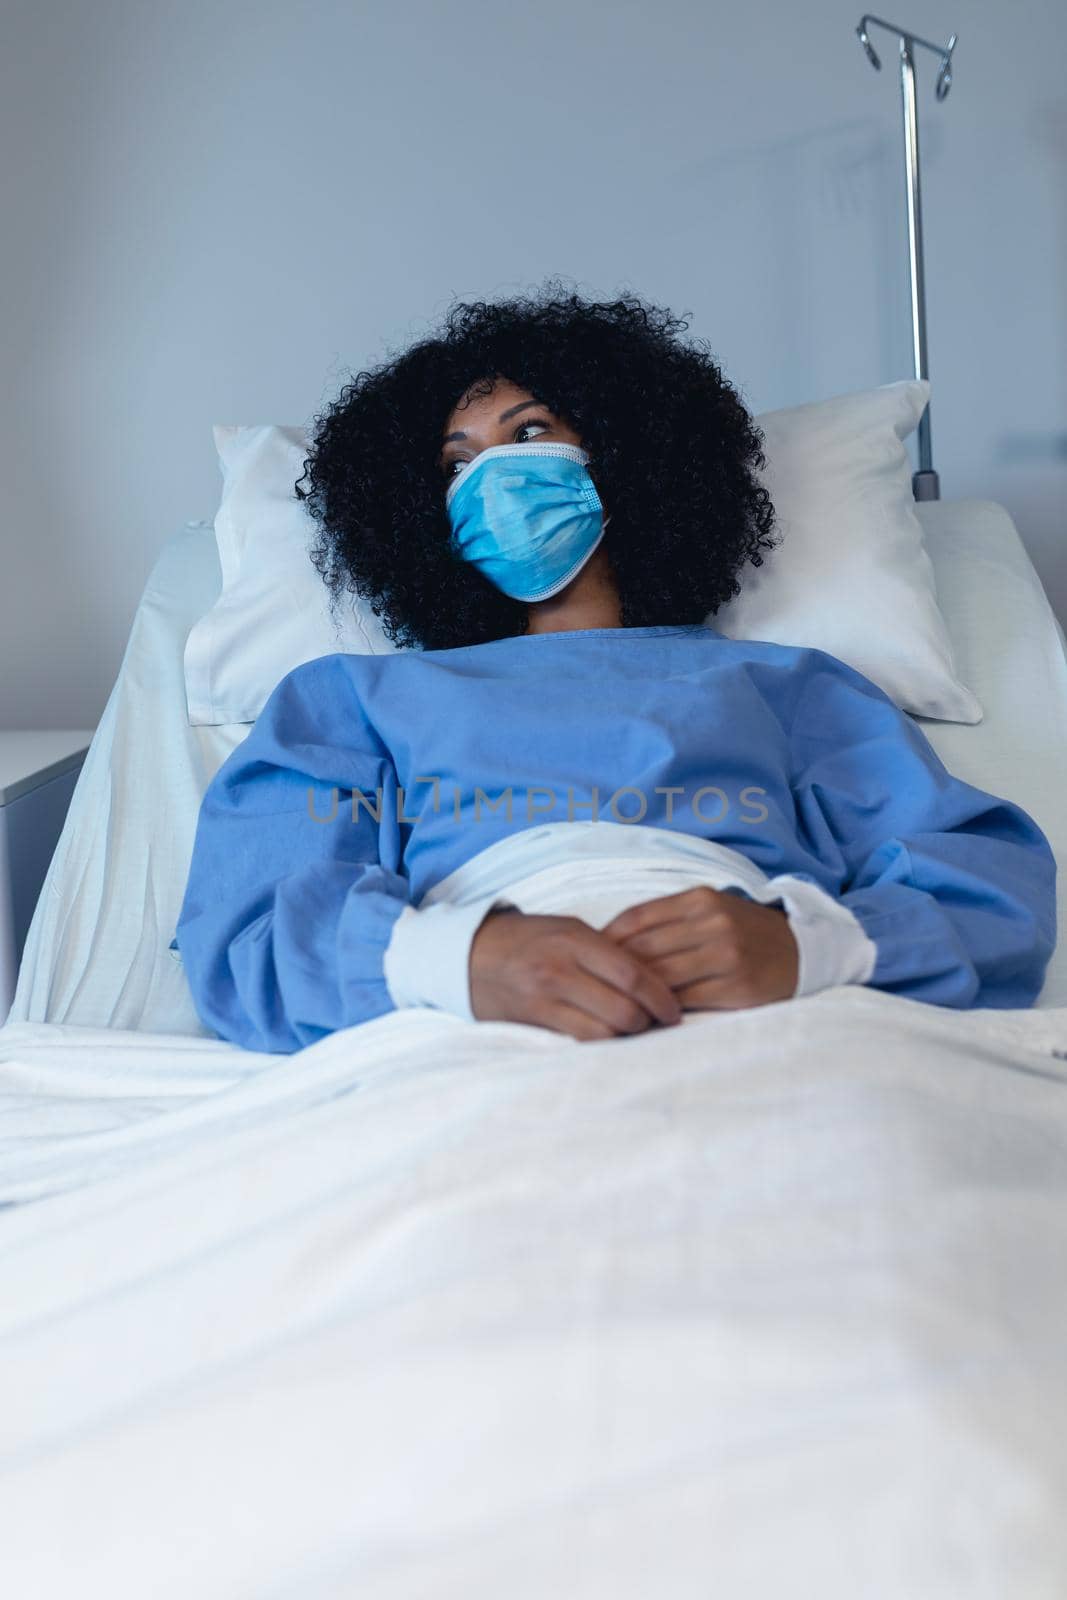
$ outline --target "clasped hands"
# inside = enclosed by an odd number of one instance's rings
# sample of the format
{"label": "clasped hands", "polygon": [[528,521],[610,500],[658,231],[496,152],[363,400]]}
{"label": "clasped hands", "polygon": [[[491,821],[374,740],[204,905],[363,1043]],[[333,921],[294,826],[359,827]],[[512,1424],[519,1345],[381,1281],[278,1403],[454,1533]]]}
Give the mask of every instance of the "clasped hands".
{"label": "clasped hands", "polygon": [[476,1019],[526,1022],[588,1040],[638,1033],[654,1025],[675,1025],[685,1010],[746,1008],[788,998],[796,992],[800,954],[785,911],[704,885],[630,906],[598,931],[577,917],[523,913],[515,908],[494,910],[483,920],[470,947],[470,989],[472,1010]]}

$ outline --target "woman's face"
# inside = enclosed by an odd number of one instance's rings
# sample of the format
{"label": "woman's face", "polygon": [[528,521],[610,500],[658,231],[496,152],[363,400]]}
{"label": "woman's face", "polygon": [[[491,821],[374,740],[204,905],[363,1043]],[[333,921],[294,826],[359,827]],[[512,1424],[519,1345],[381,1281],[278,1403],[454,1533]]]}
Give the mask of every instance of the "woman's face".
{"label": "woman's face", "polygon": [[485,449],[498,445],[546,440],[582,446],[582,441],[577,433],[526,390],[503,378],[496,378],[492,392],[486,395],[468,392],[451,412],[444,426],[440,464],[445,486],[462,468],[456,464],[470,462]]}

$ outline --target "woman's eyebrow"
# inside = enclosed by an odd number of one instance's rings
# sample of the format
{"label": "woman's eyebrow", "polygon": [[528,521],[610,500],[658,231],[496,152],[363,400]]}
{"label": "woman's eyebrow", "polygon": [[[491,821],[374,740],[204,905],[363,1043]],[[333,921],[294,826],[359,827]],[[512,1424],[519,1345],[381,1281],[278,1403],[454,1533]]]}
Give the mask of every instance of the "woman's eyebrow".
{"label": "woman's eyebrow", "polygon": [[[534,406],[542,406],[542,402],[535,400],[522,402],[504,411],[498,418],[499,423],[505,422],[522,410]],[[449,434],[443,439],[442,444],[457,440],[467,439],[467,434],[461,430]]]}
{"label": "woman's eyebrow", "polygon": [[533,398],[532,400],[520,403],[504,411],[498,418],[498,422],[503,422],[509,419],[520,411],[529,407],[543,406],[543,403]]}

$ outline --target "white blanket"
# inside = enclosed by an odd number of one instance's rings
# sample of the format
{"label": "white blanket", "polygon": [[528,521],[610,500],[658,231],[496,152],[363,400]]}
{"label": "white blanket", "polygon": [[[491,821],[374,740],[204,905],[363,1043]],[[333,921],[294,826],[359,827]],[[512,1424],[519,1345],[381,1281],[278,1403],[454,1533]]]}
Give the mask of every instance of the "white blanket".
{"label": "white blanket", "polygon": [[545,1030],[407,1010],[337,1034],[292,1057],[251,1056],[210,1040],[17,1023],[0,1032],[0,1200],[37,1200],[0,1209],[0,1592],[13,1598],[407,1600],[640,1600],[720,1595],[747,1600],[1063,1600],[1067,1577],[1067,1010],[954,1013],[852,986],[744,1012],[688,1014],[677,1028],[582,1045]]}

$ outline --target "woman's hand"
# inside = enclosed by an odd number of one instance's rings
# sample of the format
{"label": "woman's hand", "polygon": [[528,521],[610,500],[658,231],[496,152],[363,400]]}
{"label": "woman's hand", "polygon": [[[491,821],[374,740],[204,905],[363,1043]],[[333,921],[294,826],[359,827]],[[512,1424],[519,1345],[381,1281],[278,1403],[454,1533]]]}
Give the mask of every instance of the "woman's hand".
{"label": "woman's hand", "polygon": [[686,891],[640,903],[619,914],[600,931],[643,962],[670,986],[685,1010],[746,1008],[789,998],[795,993],[799,972],[799,951],[785,911],[703,885]]}
{"label": "woman's hand", "polygon": [[579,1040],[591,1040],[641,1032],[657,1023],[676,1024],[683,1009],[667,982],[641,957],[576,917],[524,913],[515,908],[494,910],[487,915],[472,940],[469,969],[471,1006],[476,1019],[522,1022],[553,1029]]}

